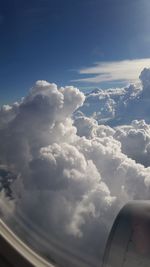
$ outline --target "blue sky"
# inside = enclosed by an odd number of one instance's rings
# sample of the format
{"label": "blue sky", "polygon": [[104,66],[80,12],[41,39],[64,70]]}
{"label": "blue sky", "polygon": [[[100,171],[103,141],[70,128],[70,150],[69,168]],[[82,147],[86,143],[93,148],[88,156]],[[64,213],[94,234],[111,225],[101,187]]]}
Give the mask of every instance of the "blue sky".
{"label": "blue sky", "polygon": [[[101,67],[101,63],[107,65],[110,70],[110,64],[114,64],[118,61],[122,63],[125,59],[130,64],[130,60],[139,59],[150,59],[150,0],[0,0],[0,34],[1,38],[0,45],[0,103],[5,103],[13,101],[26,94],[27,91],[37,79],[45,79],[51,82],[55,82],[59,85],[67,85],[72,84],[81,88],[96,87],[102,87],[106,88],[112,85],[118,85],[119,77],[124,81],[123,75],[119,76],[115,76],[117,80],[111,79],[107,80],[96,79],[96,83],[88,79],[99,72],[90,72],[94,65]],[[99,71],[103,71],[102,67]]]}

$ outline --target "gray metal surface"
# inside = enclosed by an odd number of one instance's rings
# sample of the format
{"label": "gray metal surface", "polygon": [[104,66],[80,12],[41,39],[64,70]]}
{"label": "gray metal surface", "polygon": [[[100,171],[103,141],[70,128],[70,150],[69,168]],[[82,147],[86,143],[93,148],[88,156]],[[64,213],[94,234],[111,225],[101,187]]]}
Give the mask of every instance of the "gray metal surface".
{"label": "gray metal surface", "polygon": [[143,201],[141,202],[136,201],[126,205],[120,212],[115,221],[110,234],[106,247],[103,262],[103,267],[150,267],[150,202]]}

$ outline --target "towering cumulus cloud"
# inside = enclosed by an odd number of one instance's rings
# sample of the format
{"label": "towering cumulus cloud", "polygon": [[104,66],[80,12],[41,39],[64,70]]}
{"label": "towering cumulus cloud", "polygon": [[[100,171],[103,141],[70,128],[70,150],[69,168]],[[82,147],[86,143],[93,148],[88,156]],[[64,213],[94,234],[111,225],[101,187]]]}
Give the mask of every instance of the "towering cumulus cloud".
{"label": "towering cumulus cloud", "polygon": [[[145,121],[138,121],[138,115],[130,125],[117,126],[113,128],[107,125],[98,124],[96,116],[88,117],[83,114],[83,108],[79,113],[79,108],[85,105],[89,96],[85,96],[76,88],[70,86],[58,88],[55,84],[51,84],[45,81],[38,81],[26,97],[22,99],[20,103],[16,103],[11,106],[6,105],[1,108],[0,115],[0,209],[2,217],[12,224],[15,217],[22,216],[31,224],[39,228],[53,246],[49,246],[49,251],[45,252],[55,258],[59,258],[55,250],[56,245],[58,250],[66,250],[66,256],[61,263],[65,265],[70,257],[74,266],[97,266],[102,257],[105,244],[110,228],[117,213],[124,203],[133,199],[148,199],[150,191],[150,162],[149,158],[150,150],[150,127]],[[132,85],[128,88],[108,91],[107,99],[104,103],[105,113],[112,114],[114,121],[116,112],[116,100],[121,93],[122,96],[118,102],[117,113],[121,109],[120,102],[122,100],[125,106],[134,99],[137,106],[145,99],[144,93],[148,92],[150,71],[145,69],[141,75],[143,88],[137,89]],[[99,91],[90,96],[94,100],[95,94],[99,94],[100,105],[102,105],[102,95],[105,99],[106,92]],[[41,251],[46,248],[39,242],[37,246]],[[117,116],[115,125],[119,121]],[[100,111],[99,116],[104,117]],[[18,230],[19,235],[22,230]],[[80,258],[79,263],[76,258]],[[30,233],[27,238],[30,239]]]}

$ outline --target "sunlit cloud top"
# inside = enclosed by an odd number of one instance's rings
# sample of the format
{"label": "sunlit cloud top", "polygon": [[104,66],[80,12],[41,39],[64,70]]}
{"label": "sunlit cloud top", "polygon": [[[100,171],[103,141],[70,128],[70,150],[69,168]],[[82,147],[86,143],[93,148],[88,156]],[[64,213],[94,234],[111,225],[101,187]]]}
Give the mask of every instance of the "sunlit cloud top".
{"label": "sunlit cloud top", "polygon": [[79,75],[83,77],[80,78],[72,81],[77,82],[85,82],[92,83],[111,82],[115,81],[130,82],[137,82],[139,77],[139,73],[141,72],[143,68],[148,67],[149,69],[150,65],[150,58],[142,58],[144,59],[125,60],[121,61],[101,62],[96,62],[93,66],[82,68],[78,71]]}

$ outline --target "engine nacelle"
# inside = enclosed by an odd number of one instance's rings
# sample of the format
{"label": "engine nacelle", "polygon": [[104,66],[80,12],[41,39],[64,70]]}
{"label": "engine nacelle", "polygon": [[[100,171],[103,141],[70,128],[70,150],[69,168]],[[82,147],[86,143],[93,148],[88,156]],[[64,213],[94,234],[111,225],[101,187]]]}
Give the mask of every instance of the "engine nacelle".
{"label": "engine nacelle", "polygon": [[150,201],[136,201],[126,205],[120,212],[117,217],[114,223],[108,239],[106,247],[102,266],[105,267],[150,267]]}

